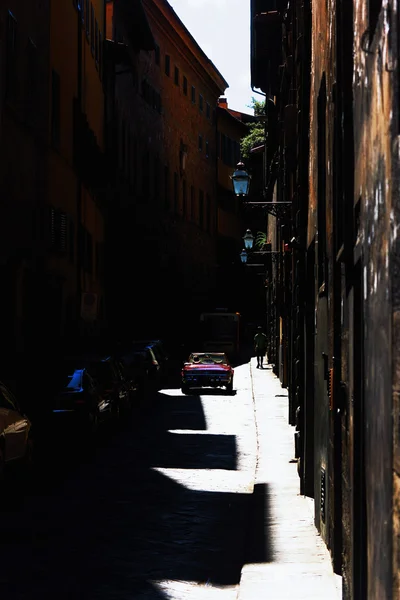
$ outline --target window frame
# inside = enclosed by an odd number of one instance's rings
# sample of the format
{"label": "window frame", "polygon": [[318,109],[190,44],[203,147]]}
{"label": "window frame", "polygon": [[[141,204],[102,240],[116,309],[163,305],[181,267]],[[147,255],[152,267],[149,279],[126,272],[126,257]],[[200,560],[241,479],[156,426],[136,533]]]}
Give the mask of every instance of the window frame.
{"label": "window frame", "polygon": [[169,77],[170,77],[170,71],[171,59],[170,55],[166,54],[165,55],[165,63],[164,67],[165,75]]}

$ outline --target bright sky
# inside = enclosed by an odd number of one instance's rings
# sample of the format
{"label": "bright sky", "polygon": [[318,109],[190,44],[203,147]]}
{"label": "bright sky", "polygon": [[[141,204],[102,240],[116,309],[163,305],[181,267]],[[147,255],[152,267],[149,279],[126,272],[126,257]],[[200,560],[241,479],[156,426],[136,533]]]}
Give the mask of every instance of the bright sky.
{"label": "bright sky", "polygon": [[228,100],[228,106],[232,109],[253,115],[253,110],[249,107],[253,95],[257,100],[259,96],[252,92],[250,84],[250,0],[168,0],[174,10],[204,52],[217,68],[229,85],[225,93]]}

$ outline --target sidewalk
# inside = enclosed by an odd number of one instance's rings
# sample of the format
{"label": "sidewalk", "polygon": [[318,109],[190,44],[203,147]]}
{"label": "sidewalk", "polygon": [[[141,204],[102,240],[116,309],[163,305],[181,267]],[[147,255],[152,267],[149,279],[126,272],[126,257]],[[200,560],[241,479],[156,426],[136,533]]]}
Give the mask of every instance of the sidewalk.
{"label": "sidewalk", "polygon": [[258,435],[258,461],[256,475],[256,489],[264,490],[262,502],[268,511],[264,520],[265,528],[266,562],[262,563],[245,564],[242,570],[238,600],[341,600],[341,578],[333,573],[329,552],[314,525],[312,502],[299,494],[299,478],[297,472],[297,464],[290,462],[294,454],[294,428],[288,424],[288,405],[287,390],[281,388],[279,380],[273,373],[269,365],[262,370],[256,368],[256,359],[252,358],[250,366]]}

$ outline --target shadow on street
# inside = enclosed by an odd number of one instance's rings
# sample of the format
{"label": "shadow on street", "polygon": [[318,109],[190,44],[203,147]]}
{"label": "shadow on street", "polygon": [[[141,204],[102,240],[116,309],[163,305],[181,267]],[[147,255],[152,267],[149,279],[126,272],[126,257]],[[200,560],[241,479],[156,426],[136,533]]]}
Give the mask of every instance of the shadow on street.
{"label": "shadow on street", "polygon": [[237,470],[237,449],[235,435],[207,435],[207,426],[200,397],[157,393],[144,411],[132,416],[119,431],[101,439],[95,448],[85,450],[71,437],[60,440],[59,450],[41,459],[30,482],[10,478],[0,515],[0,585],[4,597],[18,599],[45,598],[70,599],[158,599],[168,598],[155,582],[168,580],[227,586],[238,584],[243,562],[264,562],[271,559],[266,532],[268,517],[267,492],[257,487],[254,495],[229,493],[207,490],[207,470],[204,478],[205,490],[191,489],[155,469],[163,468],[204,470],[219,469],[231,472]]}

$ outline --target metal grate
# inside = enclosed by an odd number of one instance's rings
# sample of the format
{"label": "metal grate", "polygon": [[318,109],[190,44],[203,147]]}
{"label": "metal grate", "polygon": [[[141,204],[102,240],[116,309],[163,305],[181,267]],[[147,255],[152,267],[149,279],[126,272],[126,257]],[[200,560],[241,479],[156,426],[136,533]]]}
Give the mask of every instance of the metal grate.
{"label": "metal grate", "polygon": [[321,468],[321,478],[320,499],[320,512],[322,521],[325,523],[326,511],[326,472],[324,468]]}

